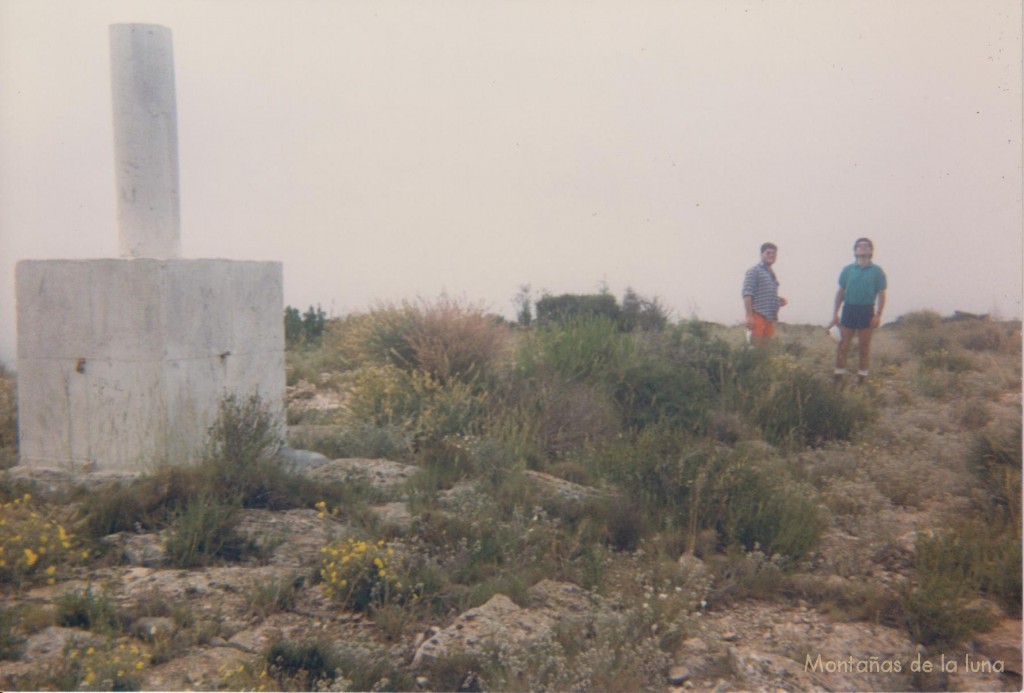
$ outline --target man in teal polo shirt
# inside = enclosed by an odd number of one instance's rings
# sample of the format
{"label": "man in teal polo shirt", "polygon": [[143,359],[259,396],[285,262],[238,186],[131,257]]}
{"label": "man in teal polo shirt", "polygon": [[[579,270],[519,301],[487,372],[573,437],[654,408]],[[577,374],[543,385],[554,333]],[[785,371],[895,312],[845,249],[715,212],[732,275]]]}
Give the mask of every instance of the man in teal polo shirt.
{"label": "man in teal polo shirt", "polygon": [[835,298],[834,315],[830,327],[839,324],[841,335],[837,351],[834,379],[840,384],[847,373],[846,366],[848,350],[853,337],[857,336],[859,352],[858,382],[863,382],[869,373],[870,347],[873,330],[879,326],[886,301],[887,280],[883,269],[873,263],[873,243],[867,238],[858,238],[854,246],[855,262],[843,268],[839,278],[839,288]]}

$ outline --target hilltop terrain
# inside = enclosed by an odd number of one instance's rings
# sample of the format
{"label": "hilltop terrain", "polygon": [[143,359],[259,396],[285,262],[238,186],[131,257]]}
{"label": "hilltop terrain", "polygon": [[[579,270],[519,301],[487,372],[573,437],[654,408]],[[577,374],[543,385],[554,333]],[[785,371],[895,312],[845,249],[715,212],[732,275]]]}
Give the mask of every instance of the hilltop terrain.
{"label": "hilltop terrain", "polygon": [[224,401],[205,461],[192,467],[162,466],[134,479],[7,470],[0,513],[0,576],[4,589],[0,634],[0,684],[4,689],[227,690],[737,690],[1018,690],[1021,684],[1020,611],[1021,324],[914,313],[876,332],[872,375],[864,384],[831,382],[833,343],[822,327],[783,325],[772,349],[746,347],[742,330],[692,321],[629,323],[596,317],[560,319],[527,328],[505,324],[474,307],[444,300],[433,304],[401,304],[330,322],[312,312],[308,334],[295,322],[289,352],[288,448],[279,450],[259,399]]}

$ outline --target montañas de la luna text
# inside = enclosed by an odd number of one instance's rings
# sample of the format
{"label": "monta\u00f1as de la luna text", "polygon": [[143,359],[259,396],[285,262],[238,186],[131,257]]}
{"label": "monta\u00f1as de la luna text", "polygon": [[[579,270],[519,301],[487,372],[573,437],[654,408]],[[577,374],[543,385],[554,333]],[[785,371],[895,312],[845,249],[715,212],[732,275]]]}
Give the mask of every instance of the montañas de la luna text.
{"label": "monta\u00f1as de la luna text", "polygon": [[962,662],[955,658],[947,658],[942,654],[938,661],[923,659],[919,653],[916,659],[906,663],[898,659],[881,658],[877,656],[871,656],[865,659],[852,656],[840,659],[825,659],[820,654],[813,658],[808,653],[805,660],[805,671],[830,674],[865,673],[900,673],[906,669],[912,672],[922,672],[927,673],[935,671],[950,673],[964,672],[969,673],[1004,673],[1004,663],[1000,660],[991,660],[964,655]]}

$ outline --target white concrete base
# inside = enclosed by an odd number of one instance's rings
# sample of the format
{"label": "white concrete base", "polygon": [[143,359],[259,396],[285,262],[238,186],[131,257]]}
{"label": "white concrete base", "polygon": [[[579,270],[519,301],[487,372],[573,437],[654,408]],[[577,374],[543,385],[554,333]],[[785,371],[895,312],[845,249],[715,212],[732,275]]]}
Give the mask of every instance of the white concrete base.
{"label": "white concrete base", "polygon": [[280,263],[203,260],[107,259],[20,261],[15,272],[18,313],[18,391],[21,464],[29,467],[140,471],[162,462],[185,462],[198,458],[222,397],[230,392],[245,397],[257,392],[277,418],[283,434],[284,350],[282,267]]}

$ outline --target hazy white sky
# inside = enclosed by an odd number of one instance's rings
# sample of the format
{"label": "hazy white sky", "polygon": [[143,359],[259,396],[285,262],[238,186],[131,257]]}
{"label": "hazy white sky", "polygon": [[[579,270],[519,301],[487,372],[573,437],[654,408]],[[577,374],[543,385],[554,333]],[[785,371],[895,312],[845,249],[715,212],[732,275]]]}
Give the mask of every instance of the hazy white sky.
{"label": "hazy white sky", "polygon": [[766,239],[778,243],[785,322],[827,323],[837,280],[856,236],[869,235],[890,281],[888,318],[920,308],[1020,315],[1022,291],[1022,21],[1020,0],[827,0],[449,1],[207,0],[203,2],[0,0],[0,359],[12,362],[15,349],[14,265],[17,260],[118,256],[109,75],[108,24],[130,22],[162,23],[173,31],[177,84],[183,256],[283,261],[286,303],[303,307],[318,302],[335,314],[368,309],[375,300],[435,298],[444,290],[512,317],[512,299],[521,284],[555,293],[596,291],[601,281],[619,298],[627,286],[659,299],[676,314],[731,324],[742,320],[740,281]]}

